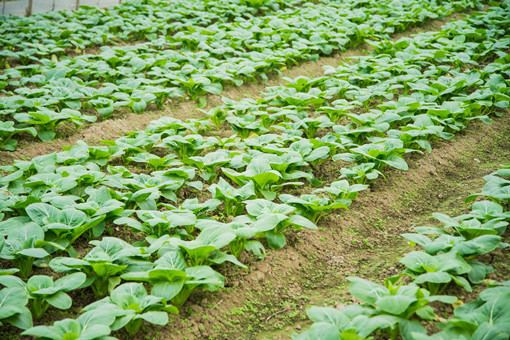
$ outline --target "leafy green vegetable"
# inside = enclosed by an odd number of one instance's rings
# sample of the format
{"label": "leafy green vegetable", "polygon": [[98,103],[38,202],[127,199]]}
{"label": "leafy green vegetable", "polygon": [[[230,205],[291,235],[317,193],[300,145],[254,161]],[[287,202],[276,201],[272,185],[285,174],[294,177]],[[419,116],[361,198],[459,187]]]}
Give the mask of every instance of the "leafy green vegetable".
{"label": "leafy green vegetable", "polygon": [[181,307],[189,297],[193,290],[200,288],[212,291],[216,290],[224,285],[224,280],[223,276],[207,266],[202,266],[188,267],[182,253],[178,249],[167,251],[153,264],[157,265],[152,269],[144,272],[132,272],[122,275],[123,279],[128,280],[145,281],[150,283],[152,287],[151,294],[172,302],[176,307]]}
{"label": "leafy green vegetable", "polygon": [[139,210],[136,211],[138,218],[144,223],[141,223],[132,218],[123,217],[114,221],[115,224],[124,224],[132,228],[132,229],[146,234],[152,236],[160,237],[166,234],[170,234],[174,233],[173,229],[180,226],[185,226],[188,234],[192,233],[193,229],[192,229],[197,220],[195,214],[188,210],[174,210],[161,212],[159,211],[149,211]]}
{"label": "leafy green vegetable", "polygon": [[130,335],[138,333],[144,320],[150,323],[163,326],[168,323],[168,312],[176,314],[178,311],[176,307],[170,305],[166,305],[166,299],[148,295],[142,283],[125,283],[115,288],[110,294],[110,296],[86,306],[83,311],[90,312],[108,313],[115,316],[115,321],[111,324],[110,328],[114,331],[125,328]]}
{"label": "leafy green vegetable", "polygon": [[416,339],[422,340],[429,339],[448,339],[452,338],[459,339],[481,339],[485,338],[498,339],[504,339],[510,337],[509,327],[510,315],[506,306],[510,298],[509,281],[493,284],[487,289],[480,293],[480,298],[456,308],[454,312],[454,317],[447,320],[442,331],[431,336],[427,336],[422,334],[416,335]]}
{"label": "leafy green vegetable", "polygon": [[11,288],[5,288],[0,291],[0,322],[5,322],[21,329],[27,329],[33,326],[32,316],[30,310],[25,307],[28,302],[28,296],[23,288],[17,287],[13,287]]}
{"label": "leafy green vegetable", "polygon": [[326,192],[330,195],[331,199],[335,202],[339,202],[344,203],[347,207],[353,202],[351,201],[358,197],[359,192],[368,188],[368,185],[358,184],[350,185],[347,180],[339,180],[331,183],[330,186],[315,190],[314,193],[322,192]]}
{"label": "leafy green vegetable", "polygon": [[50,255],[46,250],[41,247],[37,246],[37,242],[44,240],[44,230],[35,223],[27,221],[27,219],[22,218],[16,220],[18,225],[14,224],[12,220],[9,220],[11,228],[5,231],[7,238],[0,252],[0,257],[3,259],[11,260],[16,267],[20,270],[19,273],[22,278],[27,278],[31,272],[34,260],[44,258]]}
{"label": "leafy green vegetable", "polygon": [[90,243],[96,246],[82,259],[63,257],[58,257],[51,260],[49,264],[51,268],[57,272],[64,273],[69,273],[80,272],[86,274],[87,279],[82,286],[85,287],[90,285],[96,297],[101,297],[105,296],[115,288],[120,282],[120,274],[145,268],[150,268],[151,264],[142,259],[150,255],[142,253],[142,248],[132,246],[126,242],[116,238],[109,237],[105,237],[100,241],[91,241]]}
{"label": "leafy green vegetable", "polygon": [[334,209],[348,209],[347,205],[341,201],[331,201],[330,199],[316,196],[317,195],[303,195],[299,198],[291,195],[285,194],[279,196],[280,200],[286,204],[296,207],[299,214],[307,218],[313,222],[316,223],[328,212]]}
{"label": "leafy green vegetable", "polygon": [[290,205],[284,204],[277,204],[267,200],[261,199],[246,201],[246,209],[249,215],[255,217],[258,222],[271,228],[265,232],[265,234],[269,247],[277,250],[283,248],[286,243],[286,238],[283,232],[289,227],[299,230],[303,227],[309,229],[317,229],[317,226],[304,216],[292,214],[297,210]]}
{"label": "leafy green vegetable", "polygon": [[222,178],[220,178],[217,184],[211,185],[208,189],[213,195],[214,198],[223,201],[225,204],[224,211],[226,216],[236,216],[240,214],[244,211],[244,206],[241,201],[256,197],[255,196],[255,186],[253,181],[250,181],[246,184],[238,189],[237,189],[232,186]]}
{"label": "leafy green vegetable", "polygon": [[34,317],[37,319],[41,318],[50,305],[56,308],[65,310],[70,308],[72,304],[71,297],[65,293],[79,287],[86,281],[86,275],[82,273],[74,273],[54,281],[51,277],[42,275],[35,275],[29,278],[27,283],[14,276],[0,276],[0,283],[8,288],[13,288],[17,287],[22,288],[30,299],[30,308]]}
{"label": "leafy green vegetable", "polygon": [[101,215],[94,218],[90,218],[83,212],[74,208],[68,207],[61,210],[49,204],[43,203],[35,203],[30,205],[26,208],[26,212],[33,221],[43,228],[45,232],[44,240],[37,243],[47,246],[53,247],[60,250],[67,250],[77,238],[87,231],[100,223],[105,217],[105,215]]}
{"label": "leafy green vegetable", "polygon": [[61,340],[72,339],[77,339],[81,338],[86,339],[109,339],[108,335],[111,333],[110,325],[114,322],[116,316],[106,311],[95,311],[82,314],[75,320],[71,319],[66,319],[55,322],[53,326],[36,326],[23,332],[22,335],[30,335],[39,337],[42,339]]}
{"label": "leafy green vegetable", "polygon": [[453,250],[446,253],[433,256],[426,253],[414,251],[408,254],[399,261],[407,267],[402,275],[409,275],[415,283],[426,285],[432,294],[441,293],[451,281],[471,292],[471,286],[467,280],[460,275],[470,273],[471,267],[461,255],[457,251]]}

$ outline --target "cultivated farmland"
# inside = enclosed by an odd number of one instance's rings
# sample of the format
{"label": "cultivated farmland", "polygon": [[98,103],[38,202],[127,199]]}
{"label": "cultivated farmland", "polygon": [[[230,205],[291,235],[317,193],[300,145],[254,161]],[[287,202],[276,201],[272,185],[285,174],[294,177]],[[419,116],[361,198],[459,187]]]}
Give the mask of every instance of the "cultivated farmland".
{"label": "cultivated farmland", "polygon": [[228,339],[509,339],[510,280],[507,225],[510,221],[509,91],[510,1],[346,1],[249,0],[189,1],[132,1],[108,10],[86,7],[77,11],[2,18],[0,92],[0,322],[2,338],[39,337],[46,339],[173,338]]}

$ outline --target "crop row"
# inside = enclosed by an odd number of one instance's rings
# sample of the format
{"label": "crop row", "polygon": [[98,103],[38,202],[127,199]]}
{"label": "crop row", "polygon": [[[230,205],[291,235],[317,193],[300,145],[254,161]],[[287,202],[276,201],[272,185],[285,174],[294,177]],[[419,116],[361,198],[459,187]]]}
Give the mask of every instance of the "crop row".
{"label": "crop row", "polygon": [[8,17],[0,17],[1,26],[0,31],[0,56],[3,66],[8,59],[24,64],[36,62],[42,57],[60,56],[71,50],[78,51],[95,46],[130,41],[153,40],[187,30],[187,27],[207,26],[217,23],[229,22],[251,18],[256,15],[265,15],[298,5],[298,0],[274,0],[261,2],[238,0],[206,1],[188,0],[184,1],[166,0],[128,1],[108,9],[83,6],[78,11],[65,11],[40,13],[25,17],[12,16]]}
{"label": "crop row", "polygon": [[[328,76],[315,79],[297,78],[285,87],[269,88],[264,98],[258,101],[226,102],[225,106],[209,111],[211,119],[181,121],[167,117],[154,122],[145,130],[131,133],[104,146],[90,146],[80,143],[61,152],[35,158],[31,161],[19,161],[2,169],[10,174],[0,178],[0,233],[5,239],[0,257],[10,261],[16,268],[2,270],[4,274],[19,274],[4,281],[11,286],[17,284],[24,289],[0,291],[16,297],[14,306],[2,320],[22,329],[31,328],[32,316],[39,317],[50,306],[67,309],[71,302],[67,291],[89,287],[99,300],[87,306],[76,320],[68,319],[25,332],[55,339],[61,338],[69,331],[92,337],[105,336],[123,327],[130,333],[137,332],[143,320],[162,326],[168,319],[166,312],[176,312],[195,289],[215,290],[223,285],[224,277],[212,268],[227,262],[244,267],[238,259],[243,249],[263,258],[266,244],[273,249],[283,248],[289,230],[305,228],[316,229],[315,223],[330,210],[349,207],[351,201],[388,167],[407,170],[404,154],[430,148],[430,141],[437,138],[449,138],[475,117],[490,122],[484,112],[501,103],[508,90],[508,64],[506,55],[509,6],[506,2],[485,12],[475,13],[468,19],[451,23],[440,32],[420,34],[412,39],[378,43],[376,49],[384,49],[386,56],[363,57],[358,63],[341,65]],[[357,164],[342,168],[340,178],[323,184],[314,174],[317,166],[333,159]],[[131,244],[114,237],[100,237],[116,228],[127,228],[144,235],[146,241]],[[227,138],[205,137],[216,124],[228,124],[239,134]],[[299,197],[280,193],[290,186],[303,186],[306,180],[319,189]],[[48,267],[65,276],[54,281],[51,277],[31,274],[34,265]],[[207,197],[184,199],[205,188],[212,194]],[[482,46],[490,46],[497,38],[498,44],[482,57],[478,51]],[[150,283],[150,296],[140,282]],[[89,240],[93,248],[83,247],[83,240]],[[381,87],[387,96],[381,97]],[[29,302],[31,311],[24,307]]]}
{"label": "crop row", "polygon": [[441,295],[452,283],[471,293],[471,284],[481,284],[489,273],[495,270],[477,259],[499,248],[507,248],[508,244],[502,242],[510,219],[510,162],[497,171],[485,177],[487,182],[480,193],[469,196],[467,202],[482,196],[490,199],[473,203],[471,212],[456,217],[435,213],[434,217],[444,225],[440,228],[434,227],[415,227],[416,233],[408,233],[401,235],[410,241],[411,245],[419,245],[424,251],[414,251],[404,256],[400,261],[406,269],[396,276],[385,279],[383,286],[358,277],[350,277],[350,293],[363,303],[353,304],[339,310],[327,307],[312,307],[306,311],[310,319],[314,322],[312,328],[293,338],[297,340],[332,339],[364,339],[377,332],[384,332],[388,339],[397,339],[399,334],[404,340],[481,339],[508,339],[510,335],[509,321],[510,313],[506,305],[510,300],[510,281],[498,283],[489,282],[489,287],[479,294],[480,298],[455,308],[453,317],[438,323],[439,332],[430,337],[421,323],[439,319],[430,303],[437,301],[450,304],[457,303],[457,297],[450,295]]}
{"label": "crop row", "polygon": [[87,110],[94,109],[100,117],[109,117],[116,108],[126,107],[137,113],[143,112],[151,102],[161,108],[169,98],[188,96],[205,104],[205,93],[220,94],[226,84],[242,85],[243,80],[256,81],[256,77],[263,77],[272,72],[278,72],[287,65],[318,58],[320,54],[329,54],[336,50],[343,50],[370,38],[405,28],[414,23],[450,14],[454,11],[481,4],[478,0],[447,2],[443,6],[427,0],[410,1],[397,8],[392,7],[393,1],[386,0],[378,3],[364,3],[361,7],[357,2],[317,4],[312,4],[274,16],[258,17],[240,22],[216,24],[208,27],[194,27],[191,33],[176,34],[164,40],[132,46],[109,48],[105,47],[102,53],[58,60],[41,59],[41,64],[34,64],[8,69],[0,77],[0,86],[7,95],[0,98],[0,147],[9,150],[16,149],[17,143],[13,135],[30,133],[44,141],[51,140],[57,136],[59,124],[64,124],[68,129],[77,128],[85,122],[94,122],[99,116],[87,114]]}

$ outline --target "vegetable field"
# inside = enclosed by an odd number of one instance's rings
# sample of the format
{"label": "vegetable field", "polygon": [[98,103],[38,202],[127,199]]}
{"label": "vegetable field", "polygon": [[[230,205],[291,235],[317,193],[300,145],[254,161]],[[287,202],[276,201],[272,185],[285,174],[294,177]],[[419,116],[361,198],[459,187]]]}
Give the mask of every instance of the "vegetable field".
{"label": "vegetable field", "polygon": [[[510,339],[510,276],[507,227],[510,221],[510,31],[510,2],[406,0],[358,1],[243,0],[201,1],[130,1],[107,10],[85,6],[74,12],[53,12],[26,17],[0,17],[0,242],[0,322],[2,338],[38,337],[45,339],[175,338],[226,339]],[[128,125],[132,130],[118,137],[112,130],[107,139],[94,138],[94,127],[109,121]],[[327,58],[336,62],[304,75]],[[145,125],[138,117],[157,117]],[[194,108],[191,117],[184,107]]]}

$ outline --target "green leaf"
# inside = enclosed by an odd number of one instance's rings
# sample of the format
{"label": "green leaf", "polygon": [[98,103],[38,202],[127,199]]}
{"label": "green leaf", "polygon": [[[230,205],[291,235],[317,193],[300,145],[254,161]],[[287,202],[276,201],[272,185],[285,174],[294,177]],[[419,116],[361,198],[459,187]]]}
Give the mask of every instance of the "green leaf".
{"label": "green leaf", "polygon": [[307,314],[310,319],[314,322],[321,322],[328,323],[334,325],[339,330],[344,330],[348,329],[350,322],[349,318],[341,311],[337,309],[328,307],[317,307],[313,306],[307,309]]}
{"label": "green leaf", "polygon": [[408,171],[408,166],[404,159],[403,158],[399,156],[394,154],[390,154],[383,162],[397,169],[406,171],[407,169]]}
{"label": "green leaf", "polygon": [[318,229],[316,225],[306,218],[302,216],[298,215],[293,215],[287,220],[291,223],[298,226],[303,227],[314,230]]}
{"label": "green leaf", "polygon": [[26,208],[26,212],[31,219],[35,222],[41,226],[45,226],[45,225],[50,223],[57,222],[60,218],[60,210],[48,204],[44,203],[35,203],[30,205]]}
{"label": "green leaf", "polygon": [[56,308],[60,309],[65,310],[70,308],[72,304],[72,300],[69,295],[61,291],[54,294],[46,297],[45,299],[48,303]]}
{"label": "green leaf", "polygon": [[358,277],[349,277],[348,279],[351,283],[349,290],[355,297],[368,304],[375,305],[380,296],[385,296],[389,294],[388,289],[382,286],[363,279]]}
{"label": "green leaf", "polygon": [[266,236],[268,244],[271,249],[277,250],[281,249],[285,246],[286,242],[286,239],[284,234],[280,232],[276,232],[272,230],[266,232]]}
{"label": "green leaf", "polygon": [[[333,325],[329,323],[319,322],[313,324],[309,329],[301,334],[294,339],[297,340],[337,340],[341,339],[339,330]],[[345,338],[348,339],[350,338]]]}
{"label": "green leaf", "polygon": [[41,248],[27,248],[29,249],[24,249],[18,252],[18,254],[23,255],[28,257],[39,258],[43,258],[50,255],[47,251]]}
{"label": "green leaf", "polygon": [[184,285],[185,279],[177,279],[172,281],[167,281],[155,282],[152,287],[151,294],[155,296],[161,297],[168,301],[172,299],[180,293]]}
{"label": "green leaf", "polygon": [[223,88],[221,84],[219,83],[210,83],[212,84],[202,86],[202,89],[207,92],[210,93],[218,95],[222,92]]}
{"label": "green leaf", "polygon": [[408,296],[398,295],[392,296],[384,296],[378,299],[376,303],[376,306],[385,312],[391,314],[395,315],[399,315],[405,312],[413,302],[417,301],[417,299]]}
{"label": "green leaf", "polygon": [[168,315],[166,312],[158,311],[152,311],[141,314],[140,317],[141,318],[150,323],[162,326],[166,325],[168,322]]}
{"label": "green leaf", "polygon": [[140,114],[144,112],[146,108],[146,103],[144,100],[140,99],[139,101],[134,101],[132,107],[134,112],[138,114]]}
{"label": "green leaf", "polygon": [[445,272],[430,272],[417,276],[414,281],[414,282],[419,283],[425,283],[429,282],[434,283],[447,283],[451,281],[452,279],[451,275]]}

